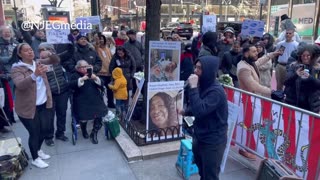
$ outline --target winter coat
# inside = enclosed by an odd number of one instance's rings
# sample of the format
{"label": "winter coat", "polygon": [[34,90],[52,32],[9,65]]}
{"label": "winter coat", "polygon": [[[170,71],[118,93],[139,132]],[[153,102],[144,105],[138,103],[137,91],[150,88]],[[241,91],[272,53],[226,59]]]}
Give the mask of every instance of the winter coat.
{"label": "winter coat", "polygon": [[123,46],[124,44],[127,40],[125,39],[115,38],[115,42],[116,46]]}
{"label": "winter coat", "polygon": [[[284,91],[286,96],[285,98],[285,102],[292,105],[317,113],[319,113],[320,107],[319,100],[320,102],[320,95],[319,91],[320,85],[320,80],[319,76],[320,68],[320,64],[317,64],[312,67],[307,67],[309,70],[310,75],[308,79],[303,79],[296,74],[297,69],[300,68],[301,63],[295,62],[288,67],[286,79],[284,85],[285,85],[285,89]],[[313,103],[317,103],[318,101],[318,106],[315,107]]]}
{"label": "winter coat", "polygon": [[199,78],[199,86],[196,88],[189,89],[189,99],[190,103],[189,107],[185,110],[185,115],[193,115],[195,119],[193,127],[194,127],[194,138],[198,140],[200,143],[216,145],[222,144],[226,144],[227,140],[228,118],[228,107],[226,95],[223,88],[219,82],[215,78],[217,74],[219,66],[219,62],[217,57],[210,56],[207,56],[199,58],[202,68],[202,74]]}
{"label": "winter coat", "polygon": [[60,65],[52,65],[52,71],[49,71],[45,74],[47,74],[47,78],[50,86],[51,91],[53,95],[58,95],[63,93],[67,91],[69,87],[68,83],[66,79],[65,73],[62,66]]}
{"label": "winter coat", "polygon": [[[37,83],[36,81],[32,79],[31,75],[34,73],[31,69],[19,62],[20,63],[13,64],[11,71],[11,77],[14,83],[15,87],[15,111],[18,115],[19,116],[28,119],[34,119],[36,111],[37,89]],[[46,93],[47,97],[46,106],[48,109],[52,108],[52,95],[46,74],[42,78],[44,82],[46,89]],[[33,66],[35,69],[35,62],[33,62]]]}
{"label": "winter coat", "polygon": [[220,57],[221,59],[225,52],[226,52],[230,51],[232,47],[232,43],[231,42],[227,42],[223,40],[219,40],[221,41],[218,41],[218,47],[217,45],[218,49],[218,53],[219,51],[218,55],[219,59]]}
{"label": "winter coat", "polygon": [[97,118],[99,118],[105,116],[108,112],[107,106],[105,104],[103,98],[103,86],[104,82],[99,78],[100,79],[100,83],[95,82],[91,79],[85,80],[83,85],[79,87],[79,78],[80,78],[84,76],[77,72],[71,76],[70,85],[70,87],[74,90],[73,97],[73,101],[74,115],[77,120],[91,120]]}
{"label": "winter coat", "polygon": [[[134,74],[136,71],[136,66],[135,62],[132,57],[132,56],[127,53],[129,52],[125,52],[126,55],[124,59],[120,59],[117,54],[117,53],[112,57],[109,68],[109,71],[112,75],[112,71],[117,67],[120,67],[122,70],[125,77],[127,81],[127,86],[128,90],[132,90],[132,81]],[[119,65],[117,62],[117,61],[120,63]]]}
{"label": "winter coat", "polygon": [[115,68],[112,73],[112,76],[114,80],[114,84],[109,86],[110,89],[113,90],[115,99],[120,100],[126,100],[128,99],[127,82],[124,76],[121,68]]}
{"label": "winter coat", "polygon": [[72,58],[68,61],[64,63],[64,67],[66,67],[66,70],[70,72],[75,72],[75,67],[76,63],[80,60],[84,60],[87,61],[88,64],[93,66],[93,71],[96,75],[101,69],[102,63],[98,55],[94,49],[88,44],[84,47],[82,47],[77,44],[75,46],[75,50]]}
{"label": "winter coat", "polygon": [[[257,69],[259,69],[260,77],[260,84],[262,85],[270,88],[271,86],[271,80],[272,76],[271,73],[272,65],[272,61],[266,61],[268,62],[262,65]],[[258,57],[260,58],[264,56],[266,51],[265,51],[261,53],[259,53]]]}
{"label": "winter coat", "polygon": [[135,61],[137,69],[142,67],[144,64],[144,50],[142,44],[138,41],[130,42],[130,40],[125,43],[124,43],[123,47],[130,53]]}
{"label": "winter coat", "polygon": [[199,58],[203,56],[215,56],[215,53],[208,47],[204,45],[202,45],[200,51],[198,55],[198,59]]}
{"label": "winter coat", "polygon": [[236,81],[238,80],[237,75],[237,65],[240,61],[241,59],[239,58],[240,54],[241,53],[237,53],[231,50],[232,51],[225,52],[223,56],[222,55],[221,65],[221,69],[224,74],[229,74],[232,78],[232,79]]}
{"label": "winter coat", "polygon": [[180,70],[180,80],[187,81],[187,80],[191,74],[192,74],[194,69],[193,62],[193,56],[191,52],[186,52],[181,55]]}
{"label": "winter coat", "polygon": [[[248,63],[244,60],[243,60],[238,63],[237,70],[237,75],[240,89],[253,93],[266,96],[266,97],[270,97],[271,95],[271,89],[260,84],[260,79],[258,75],[253,66]],[[271,53],[267,55],[260,58],[256,61],[255,60],[255,64],[258,68],[260,67],[275,57],[274,53]]]}
{"label": "winter coat", "polygon": [[106,47],[102,48],[100,47],[96,47],[95,49],[99,56],[101,61],[102,61],[102,66],[100,72],[97,74],[100,76],[110,76],[109,70],[110,62],[112,57],[110,49]]}
{"label": "winter coat", "polygon": [[14,48],[18,45],[18,44],[19,43],[12,38],[11,37],[10,41],[4,40],[1,36],[0,41],[0,59],[1,63],[5,66],[6,70],[10,72],[11,66],[9,63],[10,58],[12,57]]}

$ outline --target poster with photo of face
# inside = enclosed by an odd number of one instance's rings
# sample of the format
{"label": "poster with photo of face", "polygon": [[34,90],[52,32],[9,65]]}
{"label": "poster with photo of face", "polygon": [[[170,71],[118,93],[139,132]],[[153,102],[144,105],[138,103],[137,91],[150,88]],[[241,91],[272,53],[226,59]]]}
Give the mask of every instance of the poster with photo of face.
{"label": "poster with photo of face", "polygon": [[147,141],[153,141],[165,139],[165,135],[167,138],[171,138],[172,136],[177,137],[182,135],[182,126],[178,126],[182,124],[182,116],[177,114],[177,109],[183,109],[183,91],[184,81],[173,81],[169,82],[154,82],[148,83],[148,88],[147,117],[146,130],[149,132],[147,136]]}
{"label": "poster with photo of face", "polygon": [[180,60],[181,46],[181,42],[156,41],[150,41],[149,56],[149,82],[158,82],[175,81],[179,81],[180,79]]}

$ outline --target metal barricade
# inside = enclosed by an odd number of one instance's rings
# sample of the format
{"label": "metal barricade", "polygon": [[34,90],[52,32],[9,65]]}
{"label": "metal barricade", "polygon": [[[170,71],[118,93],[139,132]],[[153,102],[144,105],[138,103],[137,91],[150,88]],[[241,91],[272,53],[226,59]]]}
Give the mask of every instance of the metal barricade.
{"label": "metal barricade", "polygon": [[227,97],[229,101],[237,105],[240,109],[237,121],[237,124],[233,134],[233,145],[235,145],[262,158],[273,158],[281,161],[297,173],[296,174],[306,179],[314,180],[319,178],[320,166],[320,115],[315,113],[311,112],[283,103],[258,95],[229,86],[224,86]]}

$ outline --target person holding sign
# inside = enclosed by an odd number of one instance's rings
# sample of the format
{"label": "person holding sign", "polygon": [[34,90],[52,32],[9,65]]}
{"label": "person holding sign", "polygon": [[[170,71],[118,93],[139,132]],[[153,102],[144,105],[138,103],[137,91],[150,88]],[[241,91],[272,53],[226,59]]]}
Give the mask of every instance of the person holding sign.
{"label": "person holding sign", "polygon": [[195,161],[199,169],[199,174],[201,179],[210,180],[219,180],[220,167],[227,142],[228,116],[228,105],[226,95],[222,86],[215,78],[217,76],[219,65],[219,61],[217,57],[209,56],[205,56],[198,59],[196,62],[194,73],[188,79],[189,89],[189,98],[190,104],[186,110],[178,110],[179,114],[189,116],[195,116],[194,126],[193,145],[192,149]]}

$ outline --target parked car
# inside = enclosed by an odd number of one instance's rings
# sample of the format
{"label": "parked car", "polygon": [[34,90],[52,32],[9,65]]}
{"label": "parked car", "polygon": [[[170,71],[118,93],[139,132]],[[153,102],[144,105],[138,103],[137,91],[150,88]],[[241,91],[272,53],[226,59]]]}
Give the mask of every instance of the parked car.
{"label": "parked car", "polygon": [[173,23],[169,23],[167,26],[160,29],[160,33],[161,33],[163,38],[164,37],[167,35],[177,34],[181,37],[186,37],[188,41],[189,40],[190,40],[193,35],[193,28],[191,23],[177,22]]}

